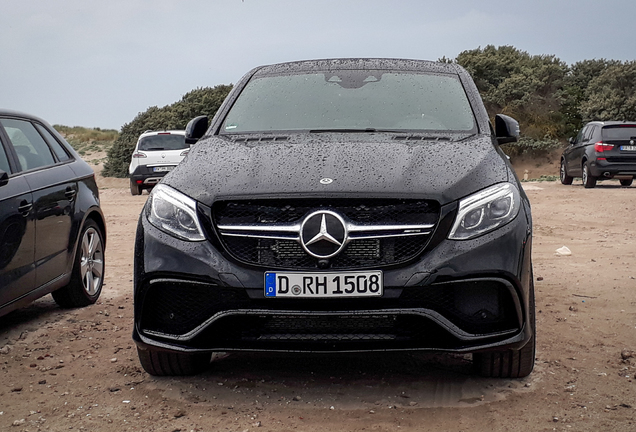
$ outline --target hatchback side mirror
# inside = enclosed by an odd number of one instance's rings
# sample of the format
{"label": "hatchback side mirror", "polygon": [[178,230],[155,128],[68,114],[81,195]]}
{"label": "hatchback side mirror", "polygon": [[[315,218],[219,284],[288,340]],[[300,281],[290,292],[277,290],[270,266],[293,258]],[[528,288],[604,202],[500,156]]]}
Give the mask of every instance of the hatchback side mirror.
{"label": "hatchback side mirror", "polygon": [[8,173],[0,169],[0,186],[3,186],[9,183],[9,177]]}
{"label": "hatchback side mirror", "polygon": [[185,142],[190,145],[194,144],[204,135],[208,128],[208,116],[198,116],[190,121],[187,125],[185,131]]}
{"label": "hatchback side mirror", "polygon": [[520,134],[519,124],[516,120],[511,117],[501,114],[497,114],[495,117],[495,132],[496,138],[499,144],[503,144],[517,141]]}

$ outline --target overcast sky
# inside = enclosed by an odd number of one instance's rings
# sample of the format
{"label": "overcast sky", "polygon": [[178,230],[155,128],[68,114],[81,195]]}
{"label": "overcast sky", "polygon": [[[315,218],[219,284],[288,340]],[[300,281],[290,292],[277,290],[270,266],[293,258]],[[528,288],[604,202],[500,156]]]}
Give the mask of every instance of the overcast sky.
{"label": "overcast sky", "polygon": [[236,82],[245,72],[258,65],[313,58],[358,57],[386,57],[436,60],[441,57],[455,58],[460,52],[488,45],[510,45],[533,54],[553,54],[569,64],[585,59],[602,58],[624,60],[636,60],[636,0],[536,0],[532,1],[466,0],[181,0],[0,0],[0,107],[28,112],[42,117],[54,124],[117,129],[151,106],[163,106],[175,102],[192,89]]}

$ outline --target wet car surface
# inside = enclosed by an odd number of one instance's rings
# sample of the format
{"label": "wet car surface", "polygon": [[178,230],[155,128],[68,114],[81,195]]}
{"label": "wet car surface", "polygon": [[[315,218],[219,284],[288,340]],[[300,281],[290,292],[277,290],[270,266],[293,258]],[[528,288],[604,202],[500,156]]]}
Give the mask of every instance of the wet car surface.
{"label": "wet car surface", "polygon": [[186,140],[199,140],[182,164],[169,173],[153,191],[141,215],[137,232],[135,271],[135,337],[142,366],[153,375],[195,374],[209,362],[211,352],[223,351],[333,352],[403,350],[460,353],[473,353],[474,366],[486,376],[522,377],[531,373],[534,362],[534,298],[531,263],[531,219],[529,203],[498,144],[516,140],[519,124],[507,117],[498,115],[493,129],[471,77],[458,65],[408,60],[352,59],[297,62],[253,69],[236,85],[208,127],[206,118],[195,118],[186,130]]}

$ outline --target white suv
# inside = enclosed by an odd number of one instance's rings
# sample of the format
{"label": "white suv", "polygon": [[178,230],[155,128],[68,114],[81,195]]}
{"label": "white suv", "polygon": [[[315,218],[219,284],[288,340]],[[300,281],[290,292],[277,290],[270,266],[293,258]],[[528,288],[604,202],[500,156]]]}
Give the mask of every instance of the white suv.
{"label": "white suv", "polygon": [[190,147],[185,141],[185,131],[181,130],[173,130],[169,131],[148,131],[140,135],[131,159],[129,169],[131,195],[140,195],[143,189],[152,189],[161,179],[168,172],[181,162],[189,151]]}

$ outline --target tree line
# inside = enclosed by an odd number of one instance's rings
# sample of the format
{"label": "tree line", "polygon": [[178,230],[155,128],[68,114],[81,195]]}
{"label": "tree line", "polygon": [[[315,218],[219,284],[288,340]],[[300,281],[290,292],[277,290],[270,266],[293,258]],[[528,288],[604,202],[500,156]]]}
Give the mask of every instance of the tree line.
{"label": "tree line", "polygon": [[[475,81],[490,117],[500,113],[510,115],[519,121],[523,135],[518,143],[506,145],[506,152],[512,156],[528,153],[535,155],[551,151],[561,147],[565,139],[576,134],[585,122],[596,120],[619,120],[636,121],[636,61],[622,61],[601,59],[585,60],[569,65],[554,55],[531,55],[512,46],[489,46],[461,52],[455,59],[441,58],[441,62],[456,63],[466,68]],[[231,89],[231,84],[195,89],[184,96],[180,101],[162,108],[151,107],[123,126],[120,134],[108,154],[108,160],[104,168],[104,175],[123,177],[127,176],[127,167],[138,136],[146,130],[183,129],[189,120],[199,115],[207,115],[211,118]]]}
{"label": "tree line", "polygon": [[108,152],[102,173],[104,176],[127,177],[131,157],[138,138],[144,132],[150,130],[183,130],[189,121],[195,117],[202,115],[206,115],[211,119],[214,115],[231,89],[233,85],[218,85],[213,87],[198,88],[184,95],[179,101],[161,108],[154,106],[139,114],[129,123],[124,124],[119,135]]}

